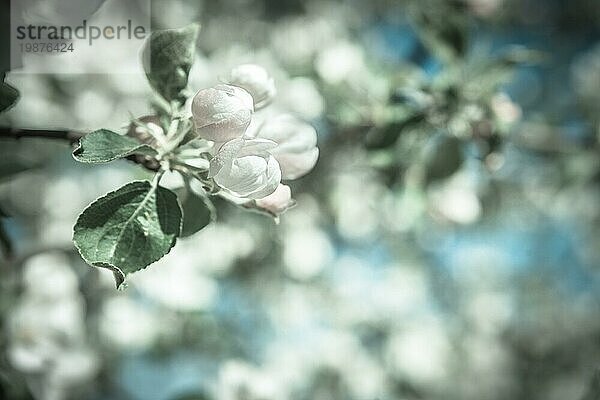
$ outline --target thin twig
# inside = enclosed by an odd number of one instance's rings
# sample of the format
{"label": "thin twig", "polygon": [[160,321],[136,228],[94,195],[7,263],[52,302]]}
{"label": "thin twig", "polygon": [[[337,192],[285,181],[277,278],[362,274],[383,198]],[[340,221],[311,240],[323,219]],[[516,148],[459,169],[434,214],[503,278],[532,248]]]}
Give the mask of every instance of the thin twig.
{"label": "thin twig", "polygon": [[6,127],[0,127],[0,137],[20,140],[26,138],[39,138],[63,140],[73,144],[77,143],[80,138],[85,135],[83,133],[67,130],[28,129],[22,129]]}
{"label": "thin twig", "polygon": [[[0,139],[3,138],[19,140],[31,138],[34,139],[44,139],[59,140],[67,142],[72,145],[76,145],[81,138],[85,135],[84,133],[70,130],[58,130],[36,129],[25,129],[5,127],[0,127]],[[155,160],[146,156],[133,154],[125,158],[153,172],[160,170],[160,164]]]}

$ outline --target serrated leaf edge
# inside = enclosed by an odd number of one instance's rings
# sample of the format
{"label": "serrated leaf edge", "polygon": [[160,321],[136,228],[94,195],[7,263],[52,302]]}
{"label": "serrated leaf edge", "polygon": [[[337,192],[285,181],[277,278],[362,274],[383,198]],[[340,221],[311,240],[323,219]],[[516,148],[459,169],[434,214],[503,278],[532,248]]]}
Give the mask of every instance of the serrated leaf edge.
{"label": "serrated leaf edge", "polygon": [[[84,256],[80,247],[75,239],[75,230],[83,213],[93,206],[101,200],[129,185],[140,183],[146,183],[152,185],[150,181],[146,180],[134,180],[112,191],[108,192],[104,195],[97,198],[82,210],[77,219],[73,227],[73,235],[72,240],[81,258],[89,265],[93,267],[108,269],[112,271],[114,275],[117,289],[125,282],[125,273],[118,267],[112,264],[104,262],[93,262],[89,260]],[[179,209],[181,215],[178,232],[172,240],[171,245],[165,253],[161,256],[152,261],[145,266],[136,271],[132,272],[133,273],[143,270],[168,255],[175,245],[179,236],[180,238],[183,222],[183,212],[182,207],[175,193],[169,189],[162,187],[161,188],[170,191],[175,197],[176,203]]]}

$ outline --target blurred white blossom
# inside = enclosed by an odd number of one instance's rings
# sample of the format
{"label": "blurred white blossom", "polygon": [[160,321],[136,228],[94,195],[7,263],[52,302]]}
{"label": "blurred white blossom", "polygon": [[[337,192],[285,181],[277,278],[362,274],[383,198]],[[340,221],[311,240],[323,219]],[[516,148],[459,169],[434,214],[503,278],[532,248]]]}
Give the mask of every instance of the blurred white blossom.
{"label": "blurred white blossom", "polygon": [[514,123],[518,121],[521,117],[522,113],[520,106],[512,101],[509,96],[504,93],[497,93],[491,100],[491,107],[496,117],[501,123],[509,125]]}
{"label": "blurred white blossom", "polygon": [[315,129],[309,124],[305,123],[290,115],[281,115],[272,119],[266,121],[259,131],[257,137],[275,142],[278,145],[270,151],[279,163],[282,173],[282,179],[287,180],[296,179],[308,173],[314,166],[318,160],[319,151],[316,146],[317,142],[317,134]]}
{"label": "blurred white blossom", "polygon": [[[385,190],[373,175],[369,174],[344,160],[340,160],[339,167],[345,172],[337,175],[334,179],[334,184],[332,188],[330,201],[333,207],[337,228],[344,237],[351,239],[368,238],[378,228],[378,216],[383,207],[380,201],[381,196]],[[354,154],[347,159],[355,160],[362,155]]]}
{"label": "blurred white blossom", "polygon": [[229,360],[220,368],[217,398],[223,400],[286,400],[288,397],[278,380],[274,377],[254,366],[240,360]]}
{"label": "blurred white blossom", "polygon": [[[284,247],[283,260],[286,270],[290,276],[302,280],[307,280],[319,275],[332,259],[334,251],[333,246],[326,233],[317,228],[307,228],[297,230],[292,230],[284,236]],[[309,253],[306,249],[310,249]]]}
{"label": "blurred white blossom", "polygon": [[107,299],[102,306],[99,324],[100,332],[105,340],[112,346],[116,346],[126,349],[144,349],[150,347],[159,336],[163,329],[161,323],[160,315],[156,312],[152,312],[151,308],[140,303],[135,300],[121,295]]}
{"label": "blurred white blossom", "polygon": [[181,251],[174,251],[170,260],[161,261],[156,269],[140,271],[131,281],[140,291],[161,304],[171,309],[186,311],[195,311],[209,309],[215,300],[217,293],[217,286],[213,279],[205,275],[201,269],[202,263],[198,262],[196,252],[190,252],[188,248]]}
{"label": "blurred white blossom", "polygon": [[34,393],[40,400],[57,400],[66,399],[72,389],[92,379],[98,370],[99,366],[98,356],[87,342],[84,318],[85,312],[83,299],[79,292],[77,278],[71,269],[67,258],[56,254],[43,254],[31,258],[25,265],[25,291],[11,314],[8,322],[9,338],[8,357],[14,368],[28,375],[38,389]]}
{"label": "blurred white blossom", "polygon": [[491,17],[498,12],[500,8],[505,4],[505,0],[467,0],[467,3],[474,13],[482,17]]}
{"label": "blurred white blossom", "polygon": [[231,70],[228,79],[230,85],[241,87],[250,93],[254,101],[254,108],[258,110],[269,104],[275,95],[276,91],[274,80],[263,67],[253,64],[244,64],[236,67]]}
{"label": "blurred white blossom", "polygon": [[479,219],[482,213],[482,206],[476,190],[475,184],[470,176],[460,173],[450,179],[441,186],[430,190],[430,203],[433,210],[439,213],[450,221],[461,224],[469,224],[473,223]]}
{"label": "blurred white blossom", "polygon": [[386,354],[390,367],[395,374],[421,386],[434,388],[444,384],[446,379],[451,373],[451,365],[452,346],[447,333],[445,324],[435,318],[425,318],[420,321],[413,321],[408,325],[394,334],[389,340]]}
{"label": "blurred white blossom", "polygon": [[325,102],[317,86],[313,80],[303,77],[298,77],[290,80],[279,85],[281,88],[280,93],[277,99],[277,104],[290,112],[298,115],[304,119],[309,120],[313,120],[319,118],[323,113],[325,109]]}
{"label": "blurred white blossom", "polygon": [[597,106],[600,100],[600,96],[598,88],[600,87],[600,44],[596,44],[593,48],[577,58],[572,67],[571,74],[575,92],[579,98],[590,106]]}
{"label": "blurred white blossom", "polygon": [[324,81],[330,84],[338,84],[344,81],[352,82],[360,75],[364,74],[365,67],[363,50],[359,45],[344,41],[340,41],[329,47],[324,48],[319,54],[315,62],[315,67],[317,72]]}

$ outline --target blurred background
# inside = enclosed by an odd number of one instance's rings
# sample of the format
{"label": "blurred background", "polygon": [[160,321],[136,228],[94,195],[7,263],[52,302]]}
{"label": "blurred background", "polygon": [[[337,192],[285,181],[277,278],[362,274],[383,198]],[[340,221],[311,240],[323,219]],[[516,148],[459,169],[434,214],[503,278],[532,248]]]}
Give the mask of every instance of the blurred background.
{"label": "blurred background", "polygon": [[[127,290],[115,291],[111,273],[86,266],[72,246],[72,227],[80,211],[95,198],[147,173],[126,161],[91,167],[76,164],[67,145],[38,139],[0,140],[0,197],[2,236],[0,311],[0,399],[179,400],[559,400],[600,398],[590,383],[600,360],[600,2],[593,0],[223,0],[153,0],[151,13],[153,29],[172,28],[199,21],[202,27],[189,85],[194,91],[217,83],[234,65],[251,62],[265,66],[275,78],[278,94],[271,110],[294,113],[316,126],[321,157],[314,172],[291,184],[298,205],[282,216],[280,224],[218,201],[218,222],[180,243],[167,257],[129,278]],[[122,129],[133,117],[150,113],[151,90],[139,65],[139,54],[111,53],[102,59],[108,63],[140,68],[140,74],[83,75],[7,73],[6,81],[22,93],[18,105],[0,117],[0,126],[17,128]]]}

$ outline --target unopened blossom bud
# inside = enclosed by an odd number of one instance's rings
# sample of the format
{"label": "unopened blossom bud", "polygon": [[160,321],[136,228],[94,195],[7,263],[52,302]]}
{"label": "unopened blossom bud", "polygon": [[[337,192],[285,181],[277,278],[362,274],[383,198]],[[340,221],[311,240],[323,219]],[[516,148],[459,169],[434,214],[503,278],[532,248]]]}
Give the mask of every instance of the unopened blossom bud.
{"label": "unopened blossom bud", "polygon": [[276,146],[274,142],[262,139],[254,139],[238,138],[224,144],[210,162],[209,174],[219,186],[234,196],[253,199],[259,199],[267,196],[274,192],[281,180],[281,171],[277,160],[268,152]]}
{"label": "unopened blossom bud", "polygon": [[289,208],[295,204],[291,197],[291,190],[289,186],[283,184],[279,184],[275,191],[271,194],[263,198],[256,200],[256,206],[269,212],[276,215],[281,214]]}
{"label": "unopened blossom bud", "polygon": [[198,136],[207,140],[219,142],[223,142],[238,138],[243,135],[251,121],[251,117],[254,109],[251,95],[245,90],[236,86],[224,85],[217,85],[216,87],[200,90],[195,96],[192,103],[192,114],[195,125],[196,132]]}
{"label": "unopened blossom bud", "polygon": [[128,136],[135,138],[141,142],[155,148],[159,145],[159,140],[165,137],[164,131],[158,116],[148,115],[139,118],[131,123],[128,130],[127,135]]}
{"label": "unopened blossom bud", "polygon": [[248,91],[251,95],[254,101],[254,105],[255,109],[259,109],[269,104],[276,94],[276,90],[274,80],[263,67],[253,64],[243,64],[232,69],[229,76],[229,84],[240,87]]}
{"label": "unopened blossom bud", "polygon": [[309,172],[315,165],[319,155],[319,151],[316,146],[317,142],[317,134],[315,130],[311,125],[300,120],[290,115],[283,115],[266,122],[257,134],[257,138],[267,139],[274,141],[278,146],[270,151],[279,163],[282,171],[282,178],[290,180],[299,178]]}

